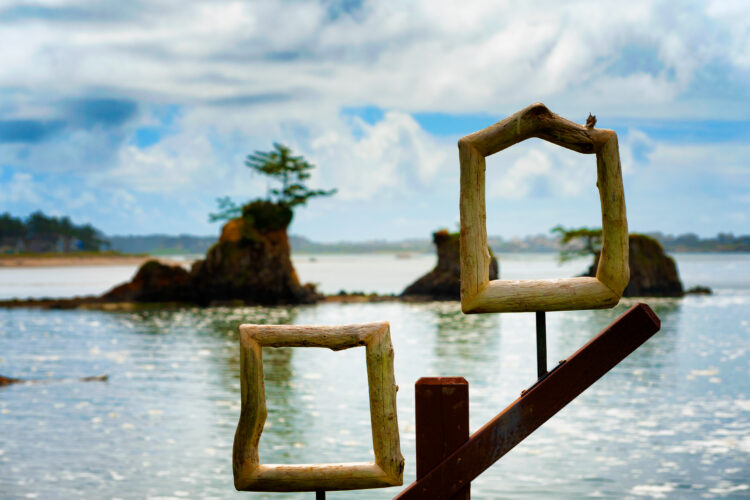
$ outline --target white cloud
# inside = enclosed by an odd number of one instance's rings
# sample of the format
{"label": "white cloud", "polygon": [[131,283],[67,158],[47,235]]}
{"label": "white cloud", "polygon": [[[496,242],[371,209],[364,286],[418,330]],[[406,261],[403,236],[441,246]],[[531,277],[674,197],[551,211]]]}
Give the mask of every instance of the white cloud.
{"label": "white cloud", "polygon": [[[338,105],[374,104],[407,111],[430,110],[461,112],[508,111],[537,100],[555,101],[560,112],[582,112],[580,107],[596,106],[597,112],[633,116],[705,116],[705,106],[695,107],[697,100],[721,96],[682,96],[697,75],[715,71],[714,62],[725,64],[728,75],[713,75],[721,81],[747,75],[750,7],[745,3],[696,4],[676,10],[665,2],[635,1],[624,4],[579,1],[569,2],[500,3],[483,1],[410,3],[381,1],[366,2],[358,15],[328,19],[324,3],[270,1],[260,2],[199,1],[141,5],[137,19],[124,16],[121,22],[30,20],[5,23],[0,33],[0,45],[17,47],[5,60],[0,85],[30,87],[56,95],[71,95],[91,88],[112,89],[158,101],[196,102],[252,93],[289,92],[308,102],[312,99]],[[608,74],[608,66],[620,57],[624,48],[635,45],[653,51],[663,70],[649,76]],[[713,110],[729,116],[737,110]],[[83,6],[95,7],[97,2],[79,2]]]}
{"label": "white cloud", "polygon": [[136,191],[158,193],[170,193],[194,189],[200,186],[204,186],[214,167],[213,152],[205,137],[194,137],[190,140],[183,136],[180,140],[172,137],[148,149],[141,149],[132,145],[124,146],[119,152],[114,169],[100,173],[96,176],[101,183],[110,183],[127,187]]}
{"label": "white cloud", "polygon": [[723,42],[720,47],[722,53],[726,55],[736,65],[745,69],[750,69],[750,16],[748,16],[748,4],[743,0],[715,0],[708,3],[706,10],[707,16],[722,27]]}
{"label": "white cloud", "polygon": [[346,200],[355,199],[368,199],[377,196],[390,196],[416,192],[430,185],[440,170],[450,168],[452,158],[448,154],[446,145],[437,141],[424,131],[410,115],[397,112],[388,112],[381,121],[371,126],[358,119],[355,129],[363,135],[357,139],[350,128],[342,123],[314,138],[309,145],[311,159],[326,169],[323,175],[325,181],[335,184],[339,189],[339,197]]}
{"label": "white cloud", "polygon": [[594,155],[582,155],[543,141],[532,141],[525,144],[514,146],[487,159],[487,197],[507,199],[540,198],[575,198],[586,192],[595,191],[596,161]]}
{"label": "white cloud", "polygon": [[549,154],[546,154],[538,150],[532,150],[514,162],[510,168],[495,182],[491,185],[489,194],[502,198],[525,198],[529,196],[534,188],[535,181],[542,180],[546,180],[550,175],[552,168],[552,162]]}
{"label": "white cloud", "polygon": [[[0,46],[15,48],[4,55],[0,83],[5,102],[0,102],[1,119],[65,120],[58,104],[66,99],[100,95],[122,97],[140,104],[139,112],[118,130],[68,128],[58,137],[34,144],[0,144],[0,164],[22,169],[1,184],[6,200],[43,202],[47,196],[74,209],[126,210],[146,222],[151,215],[139,205],[145,197],[159,196],[180,206],[183,214],[202,214],[215,196],[229,194],[239,201],[266,193],[267,180],[252,176],[243,165],[244,155],[281,141],[319,166],[310,182],[317,189],[340,188],[335,200],[363,202],[402,201],[456,197],[458,177],[456,139],[429,135],[412,117],[413,112],[484,113],[500,118],[538,100],[567,118],[582,120],[591,111],[605,124],[609,118],[668,119],[747,119],[750,91],[736,84],[750,79],[750,5],[746,2],[705,2],[676,9],[668,2],[637,0],[625,4],[579,1],[566,2],[420,1],[414,2],[366,1],[358,12],[331,20],[325,2],[197,0],[188,2],[125,2],[108,6],[105,19],[53,16],[2,21],[3,11],[21,3],[8,0],[0,9]],[[750,192],[746,179],[747,148],[738,144],[672,144],[654,140],[641,130],[631,130],[619,137],[626,186],[668,185],[672,178],[698,185],[707,167],[737,201]],[[573,200],[594,190],[594,160],[543,142],[514,147],[488,160],[488,198],[515,199],[549,197]],[[131,144],[137,127],[160,125],[151,108],[165,103],[182,110],[162,140],[143,150]],[[55,194],[32,177],[38,173],[80,176],[76,194],[58,189]],[[368,105],[386,109],[382,120],[372,124],[341,116],[342,108]],[[102,9],[96,0],[44,2],[50,8]]]}
{"label": "white cloud", "polygon": [[[274,120],[273,111],[261,110],[250,115],[242,109],[226,109],[219,117],[206,108],[188,109],[173,126],[179,131],[167,134],[159,142],[144,149],[127,142],[113,149],[113,157],[106,161],[97,161],[102,155],[92,155],[85,146],[102,137],[95,132],[76,131],[71,138],[37,146],[23,163],[30,166],[30,171],[59,173],[79,171],[81,182],[76,183],[76,189],[93,189],[104,193],[117,193],[120,201],[131,208],[136,194],[158,195],[175,200],[190,198],[208,200],[227,194],[240,201],[263,195],[274,182],[253,174],[243,165],[245,156],[255,150],[270,150],[274,141],[286,144],[319,167],[313,173],[310,186],[318,189],[338,188],[337,198],[354,201],[407,195],[433,187],[439,172],[457,177],[455,141],[442,141],[425,132],[410,114],[388,111],[380,122],[369,124],[360,119],[341,116],[339,112],[322,106],[311,113],[290,112],[286,120]],[[30,174],[16,174],[9,187],[19,194],[24,186],[30,194],[33,181]],[[57,188],[58,195],[68,189],[70,209],[80,207],[88,198],[73,194],[69,188]],[[133,130],[138,124],[153,124],[153,117],[146,113],[130,126]],[[22,146],[11,145],[14,149],[7,153],[12,158]]]}
{"label": "white cloud", "polygon": [[16,172],[11,175],[9,180],[3,183],[3,201],[7,203],[18,202],[24,202],[37,203],[42,200],[38,188],[35,184],[32,175],[28,173]]}
{"label": "white cloud", "polygon": [[649,164],[653,167],[663,169],[667,168],[674,172],[685,174],[703,173],[709,178],[727,179],[731,178],[733,184],[745,184],[750,185],[750,166],[747,161],[750,156],[750,145],[742,142],[727,142],[710,144],[694,143],[683,144],[664,142],[655,142],[653,150],[649,157]]}

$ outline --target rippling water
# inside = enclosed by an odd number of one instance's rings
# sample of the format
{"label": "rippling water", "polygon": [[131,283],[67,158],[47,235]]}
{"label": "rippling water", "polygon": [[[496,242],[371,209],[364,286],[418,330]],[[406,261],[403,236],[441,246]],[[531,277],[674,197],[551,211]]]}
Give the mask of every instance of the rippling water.
{"label": "rippling water", "polygon": [[[197,308],[128,313],[77,311],[0,310],[0,373],[7,376],[56,380],[50,383],[17,385],[0,389],[0,498],[314,498],[313,493],[289,494],[235,493],[231,481],[231,446],[240,406],[237,326],[242,323],[334,324],[389,320],[394,345],[402,451],[407,461],[405,484],[415,479],[413,383],[421,376],[464,376],[470,383],[471,427],[476,430],[536,379],[533,314],[461,315],[456,302],[417,304],[329,304],[291,308]],[[662,320],[662,331],[492,467],[472,484],[472,498],[750,498],[750,255],[678,256],[685,285],[704,284],[717,288],[715,296],[648,300]],[[261,441],[261,460],[266,463],[313,463],[369,460],[372,455],[363,350],[296,349],[264,349],[268,419]],[[633,303],[625,301],[614,310],[552,313],[547,314],[549,363],[568,356]],[[503,277],[549,276],[557,271],[551,256],[518,256],[503,260]],[[391,498],[400,488],[328,494],[329,498]],[[360,289],[372,290],[365,279],[369,274],[387,275],[390,262],[378,257],[362,269]],[[348,270],[340,277],[329,271],[323,286],[335,289],[352,280]],[[413,277],[380,284],[380,291],[399,290]],[[77,382],[76,377],[109,373],[109,382]],[[303,279],[318,281],[304,266],[297,264]],[[308,265],[322,264],[335,268],[335,262],[319,257]]]}

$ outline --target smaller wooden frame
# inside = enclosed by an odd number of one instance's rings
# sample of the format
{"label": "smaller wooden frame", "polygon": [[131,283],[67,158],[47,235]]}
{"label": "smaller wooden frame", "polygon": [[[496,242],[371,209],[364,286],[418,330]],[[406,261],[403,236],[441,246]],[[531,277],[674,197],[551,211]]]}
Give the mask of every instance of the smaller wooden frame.
{"label": "smaller wooden frame", "polygon": [[[389,324],[385,322],[335,326],[260,325],[240,325],[241,413],[234,440],[233,455],[234,484],[237,490],[254,491],[288,491],[347,490],[395,486],[403,484],[404,459],[401,454],[396,407],[396,387],[393,369],[394,352],[390,339]],[[364,463],[315,464],[282,465],[278,464],[261,464],[259,460],[258,445],[267,415],[264,386],[262,355],[262,346],[269,347],[322,347],[336,351],[361,346],[365,346],[369,393],[373,446],[376,461]]]}
{"label": "smaller wooden frame", "polygon": [[[629,281],[628,250],[628,232],[617,136],[614,131],[576,124],[553,113],[543,103],[536,103],[491,126],[462,138],[458,142],[461,172],[460,208],[461,304],[463,313],[555,311],[614,307],[617,303]],[[597,186],[599,190],[602,214],[602,249],[596,276],[546,280],[489,280],[489,268],[490,256],[487,245],[485,192],[485,158],[531,137],[540,138],[576,152],[596,155],[597,171]]]}

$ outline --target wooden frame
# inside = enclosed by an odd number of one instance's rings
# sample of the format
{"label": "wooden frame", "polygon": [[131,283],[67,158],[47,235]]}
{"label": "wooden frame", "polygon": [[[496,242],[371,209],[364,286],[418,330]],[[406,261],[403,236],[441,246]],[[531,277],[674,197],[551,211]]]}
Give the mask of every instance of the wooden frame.
{"label": "wooden frame", "polygon": [[[241,413],[234,440],[233,455],[234,484],[237,490],[269,491],[347,490],[395,486],[403,484],[404,459],[401,454],[396,407],[396,387],[393,369],[393,353],[388,322],[371,323],[336,326],[245,325],[240,325]],[[261,464],[259,460],[258,445],[267,415],[263,376],[262,347],[324,347],[335,351],[360,346],[365,346],[369,393],[373,446],[376,461],[365,463],[313,464],[288,465]]]}
{"label": "wooden frame", "polygon": [[[461,304],[463,313],[522,312],[587,309],[612,307],[617,304],[629,280],[628,253],[628,231],[617,136],[614,131],[579,125],[552,113],[542,103],[536,103],[489,127],[464,137],[458,141],[461,173],[460,211],[461,221],[460,247],[461,261]],[[533,136],[580,153],[597,155],[597,184],[600,194],[602,214],[602,250],[596,276],[548,280],[488,280],[490,256],[487,246],[485,194],[485,158]]]}

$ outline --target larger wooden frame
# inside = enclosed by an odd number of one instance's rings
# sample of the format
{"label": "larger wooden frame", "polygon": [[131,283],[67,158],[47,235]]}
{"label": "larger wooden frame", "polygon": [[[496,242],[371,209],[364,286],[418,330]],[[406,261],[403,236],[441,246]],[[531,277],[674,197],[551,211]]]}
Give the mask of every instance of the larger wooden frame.
{"label": "larger wooden frame", "polygon": [[[616,305],[629,281],[627,221],[617,138],[615,131],[579,125],[554,114],[543,103],[536,103],[491,126],[462,138],[458,142],[461,173],[460,211],[461,221],[460,249],[461,259],[461,305],[464,313],[523,312],[608,308]],[[586,277],[546,280],[489,280],[490,255],[487,246],[485,192],[485,158],[533,136],[580,153],[597,155],[597,186],[599,190],[602,213],[602,245],[601,256],[595,278]]]}
{"label": "larger wooden frame", "polygon": [[[346,490],[397,486],[403,484],[404,459],[401,454],[396,407],[396,387],[393,369],[393,353],[388,322],[369,323],[337,326],[240,325],[241,413],[234,440],[233,455],[234,484],[237,490],[258,491],[287,491]],[[313,464],[284,465],[278,464],[261,464],[259,460],[258,445],[267,415],[263,375],[262,346],[271,347],[318,347],[329,348],[335,351],[361,346],[365,346],[366,354],[373,446],[376,461],[363,463]]]}

